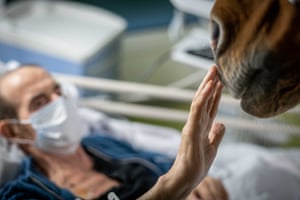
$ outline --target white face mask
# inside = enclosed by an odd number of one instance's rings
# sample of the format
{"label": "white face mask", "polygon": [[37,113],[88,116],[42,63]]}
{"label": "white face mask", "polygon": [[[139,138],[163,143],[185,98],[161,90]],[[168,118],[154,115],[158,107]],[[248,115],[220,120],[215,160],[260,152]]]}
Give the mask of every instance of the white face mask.
{"label": "white face mask", "polygon": [[26,139],[12,139],[17,143],[34,143],[40,149],[51,153],[60,154],[68,154],[72,153],[76,150],[79,145],[82,138],[86,132],[85,125],[79,117],[77,108],[74,102],[69,98],[59,97],[59,98],[50,103],[39,110],[35,112],[30,115],[29,119],[24,120],[20,120],[10,119],[8,121],[13,123],[30,124],[35,131],[37,135],[37,139],[33,141]]}

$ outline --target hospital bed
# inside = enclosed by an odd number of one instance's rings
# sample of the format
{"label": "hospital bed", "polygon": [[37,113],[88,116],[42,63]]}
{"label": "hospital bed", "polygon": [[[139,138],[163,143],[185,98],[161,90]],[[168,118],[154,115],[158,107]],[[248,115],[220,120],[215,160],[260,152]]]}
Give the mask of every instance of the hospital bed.
{"label": "hospital bed", "polygon": [[[137,83],[101,78],[86,77],[71,75],[55,74],[58,80],[70,82],[79,88],[95,90],[100,92],[108,92],[121,95],[121,97],[114,100],[107,100],[98,96],[94,97],[81,97],[80,101],[82,105],[107,113],[121,115],[129,117],[137,117],[141,118],[162,120],[183,123],[186,121],[188,113],[188,109],[182,109],[149,105],[145,105],[147,102],[157,100],[182,103],[190,104],[192,100],[195,90],[146,84]],[[261,132],[269,132],[269,131],[285,133],[286,135],[293,134],[300,134],[300,124],[287,124],[279,120],[285,117],[284,116],[292,114],[296,118],[300,116],[300,108],[298,107],[292,109],[283,115],[279,117],[271,119],[258,119],[245,114],[240,108],[239,101],[232,98],[225,91],[222,97],[221,101],[219,114],[217,116],[217,120],[222,122],[231,128],[236,128]],[[131,95],[131,100],[122,99],[122,94]],[[134,101],[134,97],[136,97],[136,101]]]}

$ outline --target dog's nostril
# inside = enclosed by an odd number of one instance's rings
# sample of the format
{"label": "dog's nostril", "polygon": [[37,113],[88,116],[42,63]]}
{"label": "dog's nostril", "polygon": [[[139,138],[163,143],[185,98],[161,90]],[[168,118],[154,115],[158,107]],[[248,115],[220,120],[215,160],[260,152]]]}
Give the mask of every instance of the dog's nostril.
{"label": "dog's nostril", "polygon": [[215,51],[218,45],[219,40],[220,36],[220,27],[216,21],[212,20],[211,23],[211,41],[212,49]]}
{"label": "dog's nostril", "polygon": [[216,40],[217,41],[219,39],[220,35],[220,28],[218,24],[213,20],[212,22],[211,31],[211,38],[212,40]]}

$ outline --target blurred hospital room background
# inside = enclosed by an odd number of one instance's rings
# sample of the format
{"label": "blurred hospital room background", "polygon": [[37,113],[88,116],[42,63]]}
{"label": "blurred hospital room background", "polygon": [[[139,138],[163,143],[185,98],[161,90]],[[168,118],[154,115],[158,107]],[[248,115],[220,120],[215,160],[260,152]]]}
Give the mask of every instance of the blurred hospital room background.
{"label": "blurred hospital room background", "polygon": [[[175,155],[177,146],[171,146],[179,143],[179,136],[174,137],[170,135],[180,133],[188,114],[189,107],[195,91],[213,61],[209,46],[209,13],[214,1],[208,0],[66,0],[0,0],[0,73],[16,67],[21,63],[31,63],[40,65],[54,74],[58,80],[72,92],[82,106],[95,110],[96,112],[85,111],[83,115],[92,123],[102,122],[98,126],[105,124],[110,127],[117,136],[129,141],[133,140],[130,135],[137,132],[136,141],[142,141],[137,146],[146,145],[141,148],[160,146],[159,139],[163,144],[169,143],[161,151]],[[292,109],[286,113],[270,119],[259,119],[246,114],[240,108],[239,101],[232,98],[225,89],[222,97],[217,119],[225,124],[226,132],[224,143],[241,142],[267,147],[277,147],[281,148],[300,147],[300,106]],[[10,155],[6,158],[2,157],[2,161],[9,160],[8,165],[0,163],[0,185],[11,178],[14,171],[13,164],[20,160],[18,155]],[[229,152],[231,156],[243,157],[248,152],[238,147]],[[255,151],[249,159],[251,163],[255,156],[261,154],[261,150]],[[225,173],[216,166],[211,169],[218,171],[217,174]],[[0,145],[0,155],[8,151]],[[147,139],[158,143],[147,144]],[[296,151],[295,157],[299,158],[300,151]],[[118,120],[108,120],[107,116]],[[271,167],[276,162],[271,161]],[[125,131],[126,135],[119,135]],[[129,123],[133,121],[138,123]]]}

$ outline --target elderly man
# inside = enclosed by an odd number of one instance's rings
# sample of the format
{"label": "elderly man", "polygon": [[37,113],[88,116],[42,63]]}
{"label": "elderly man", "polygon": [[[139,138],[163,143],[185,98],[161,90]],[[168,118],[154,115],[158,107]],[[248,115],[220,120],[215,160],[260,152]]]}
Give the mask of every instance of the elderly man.
{"label": "elderly man", "polygon": [[23,164],[23,168],[17,178],[4,186],[0,191],[0,196],[5,199],[74,199],[78,198],[87,199],[205,199],[227,199],[227,194],[222,185],[219,181],[211,178],[204,179],[203,183],[199,184],[206,174],[215,156],[220,142],[224,133],[224,125],[217,123],[213,123],[221,95],[222,85],[219,81],[215,67],[211,69],[197,91],[193,100],[189,117],[182,133],[182,141],[176,158],[174,162],[160,154],[149,152],[137,152],[128,145],[112,138],[98,136],[91,136],[83,138],[83,129],[74,104],[71,98],[63,94],[59,85],[44,69],[33,65],[27,65],[7,73],[0,80],[0,132],[9,141],[17,144],[28,155]]}

